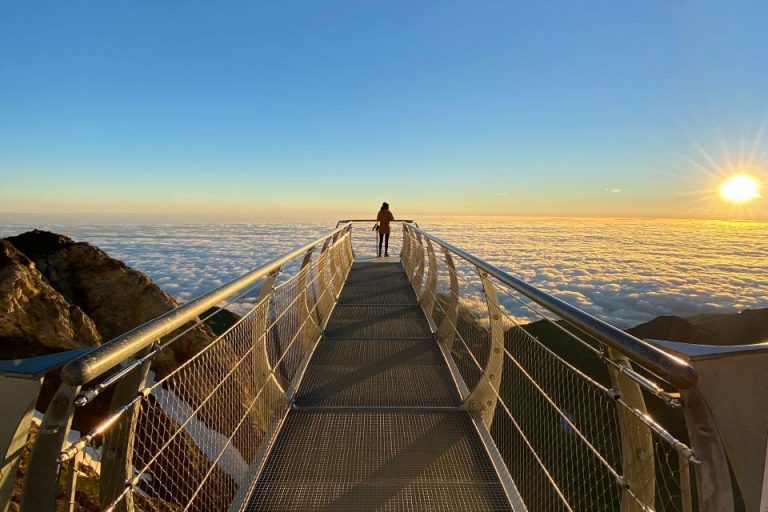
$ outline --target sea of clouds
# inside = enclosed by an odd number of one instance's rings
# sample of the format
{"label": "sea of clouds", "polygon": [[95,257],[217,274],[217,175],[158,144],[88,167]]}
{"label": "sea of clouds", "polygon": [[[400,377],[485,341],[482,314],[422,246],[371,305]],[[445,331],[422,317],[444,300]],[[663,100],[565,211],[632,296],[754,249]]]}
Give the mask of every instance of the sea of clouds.
{"label": "sea of clouds", "polygon": [[[768,222],[738,221],[542,218],[426,218],[420,222],[421,227],[564,300],[618,326],[627,327],[664,315],[690,316],[701,313],[734,312],[749,308],[768,307]],[[331,223],[294,222],[282,223],[179,225],[0,225],[0,237],[17,234],[35,227],[65,234],[77,240],[90,242],[131,266],[146,273],[165,290],[182,302],[198,296],[277,256],[314,239],[335,226]],[[357,254],[373,254],[376,248],[369,224],[360,224],[353,235]],[[400,231],[394,231],[392,243],[398,252]]]}

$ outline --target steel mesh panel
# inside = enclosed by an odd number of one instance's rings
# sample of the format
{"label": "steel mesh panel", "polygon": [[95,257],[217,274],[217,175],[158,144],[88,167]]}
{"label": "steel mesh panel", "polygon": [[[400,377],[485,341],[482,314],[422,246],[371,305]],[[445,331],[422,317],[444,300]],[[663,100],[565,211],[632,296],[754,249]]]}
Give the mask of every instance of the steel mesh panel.
{"label": "steel mesh panel", "polygon": [[251,497],[248,510],[509,510],[503,491],[468,415],[463,412],[407,411],[304,412],[294,411],[289,416]]}
{"label": "steel mesh panel", "polygon": [[[472,260],[443,246],[443,257],[430,257],[434,244],[426,243],[421,235],[414,235],[406,241],[403,262],[416,287],[424,283],[422,300],[434,321],[465,383],[472,389],[496,353],[504,356],[494,371],[500,387],[490,395],[497,404],[492,418],[483,418],[519,492],[530,510],[610,511],[627,508],[641,510],[691,510],[690,450],[685,444],[685,428],[671,433],[664,428],[677,427],[682,421],[679,411],[664,408],[674,403],[674,391],[662,391],[661,399],[655,398],[658,390],[669,386],[662,382],[649,384],[630,374],[608,378],[610,368],[622,369],[615,361],[603,358],[599,343],[532,304],[494,277],[488,278]],[[652,391],[643,398],[656,420],[662,420],[668,427],[654,423],[612,389],[614,379],[622,379],[626,385]],[[521,328],[517,319],[519,314],[545,320]],[[634,370],[643,369],[633,359]],[[502,334],[495,338],[494,328]]]}
{"label": "steel mesh panel", "polygon": [[417,304],[417,299],[411,285],[388,286],[372,285],[348,285],[344,287],[338,301],[339,305],[360,305],[409,304],[413,305]]}
{"label": "steel mesh panel", "polygon": [[[222,307],[240,301],[249,310],[223,334],[193,345],[184,342],[182,327],[161,342],[168,346],[181,345],[186,356],[166,372],[150,374],[135,397],[59,454],[67,465],[100,441],[102,449],[127,454],[126,463],[109,466],[104,464],[96,469],[98,481],[87,479],[69,480],[73,486],[95,485],[101,489],[101,508],[108,510],[134,509],[138,511],[200,511],[227,510],[243,484],[251,461],[276,438],[274,427],[289,409],[282,390],[295,376],[302,358],[309,353],[321,334],[321,326],[334,306],[336,293],[352,263],[348,232],[316,256],[305,260],[305,266],[275,284],[270,278],[258,284],[269,286],[269,294],[256,301],[252,287],[220,303]],[[164,355],[162,349],[147,356]]]}

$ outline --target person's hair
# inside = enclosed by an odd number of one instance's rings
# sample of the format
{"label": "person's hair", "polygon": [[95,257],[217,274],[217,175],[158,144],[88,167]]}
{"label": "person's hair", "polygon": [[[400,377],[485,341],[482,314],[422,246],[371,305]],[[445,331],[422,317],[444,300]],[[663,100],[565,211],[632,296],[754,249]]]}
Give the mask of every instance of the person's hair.
{"label": "person's hair", "polygon": [[387,209],[389,208],[389,204],[387,202],[383,202],[381,208],[383,209]]}

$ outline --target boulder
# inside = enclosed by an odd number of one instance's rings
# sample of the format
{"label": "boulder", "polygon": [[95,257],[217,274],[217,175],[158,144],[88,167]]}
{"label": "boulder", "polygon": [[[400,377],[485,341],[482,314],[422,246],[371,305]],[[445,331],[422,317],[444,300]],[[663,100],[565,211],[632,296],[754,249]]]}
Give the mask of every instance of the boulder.
{"label": "boulder", "polygon": [[[65,236],[45,231],[35,230],[5,239],[34,262],[42,275],[68,302],[77,306],[92,319],[103,339],[107,341],[179,306],[178,302],[159,287],[146,275],[109,256],[102,250],[87,243],[76,242]],[[190,326],[192,328],[154,361],[154,368],[160,377],[192,356],[209,343],[214,337],[210,329],[204,325]]]}
{"label": "boulder", "polygon": [[77,305],[67,301],[63,295],[48,283],[34,263],[7,241],[0,239],[0,341],[4,349],[0,357],[7,359],[37,356],[55,351],[98,345],[102,338],[94,322]]}

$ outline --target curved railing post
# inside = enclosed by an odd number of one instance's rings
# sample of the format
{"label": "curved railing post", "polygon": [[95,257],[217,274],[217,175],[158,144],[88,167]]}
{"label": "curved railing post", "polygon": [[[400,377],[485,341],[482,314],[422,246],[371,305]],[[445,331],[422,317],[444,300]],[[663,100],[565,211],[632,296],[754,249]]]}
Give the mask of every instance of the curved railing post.
{"label": "curved railing post", "polygon": [[8,375],[0,374],[0,389],[4,390],[0,398],[0,408],[3,412],[0,422],[0,453],[2,460],[0,467],[0,511],[4,512],[7,508],[10,501],[18,469],[31,425],[34,410],[42,386],[43,378],[39,376],[32,376]]}
{"label": "curved railing post", "polygon": [[339,249],[341,256],[341,277],[340,277],[343,287],[347,273],[351,267],[354,259],[354,256],[351,245],[351,229],[343,233],[341,243]]}
{"label": "curved railing post", "polygon": [[422,300],[423,292],[423,288],[424,258],[424,241],[419,232],[415,232],[418,244],[417,249],[414,253],[415,261],[414,273],[412,277],[412,283],[416,294],[420,301]]}
{"label": "curved railing post", "polygon": [[30,456],[21,499],[21,511],[50,512],[55,511],[56,503],[59,464],[58,457],[62,451],[70,429],[75,407],[74,401],[81,387],[62,384],[58,389],[47,409],[41,425],[38,430],[36,439]]}
{"label": "curved railing post", "polygon": [[352,263],[354,262],[355,256],[352,240],[352,231],[351,226],[346,232],[347,235],[345,240],[346,250],[347,257],[348,267],[351,267]]}
{"label": "curved railing post", "polygon": [[427,274],[426,286],[422,294],[422,307],[428,318],[432,319],[432,315],[435,304],[437,289],[437,281],[438,273],[437,262],[432,242],[427,238],[428,271]]}
{"label": "curved railing post", "polygon": [[445,348],[446,353],[450,354],[452,350],[456,332],[456,328],[458,317],[459,289],[457,276],[454,262],[451,253],[444,248],[442,248],[449,276],[450,284],[450,291],[444,309],[445,315],[437,329],[436,336]]}
{"label": "curved railing post", "polygon": [[[271,404],[278,403],[273,399],[285,396],[285,389],[278,380],[278,377],[273,370],[267,345],[268,341],[267,329],[270,318],[271,300],[274,290],[274,283],[281,270],[277,269],[268,275],[263,282],[257,302],[258,307],[254,310],[253,339],[254,346],[253,355],[255,381],[255,389],[264,389],[264,393],[269,397],[265,402]],[[256,417],[263,423],[258,426],[261,432],[266,432],[271,422],[271,414],[260,414]]]}
{"label": "curved railing post", "polygon": [[[416,266],[416,260],[417,246],[414,240],[416,234],[411,230],[409,229],[403,233],[407,240],[408,248],[405,256],[402,260],[408,278],[412,283]],[[405,230],[405,225],[403,225],[403,226]]]}
{"label": "curved railing post", "polygon": [[[655,492],[655,468],[652,433],[648,427],[638,423],[635,414],[630,410],[633,409],[643,414],[648,414],[640,385],[627,377],[611,364],[607,365],[612,386],[629,408],[618,407],[617,411],[621,438],[623,475],[626,481],[622,495],[621,512],[643,512],[646,507],[653,508]],[[615,350],[607,348],[607,356],[619,366],[631,369],[630,359]]]}
{"label": "curved railing post", "polygon": [[479,412],[485,425],[490,429],[496,408],[504,358],[503,348],[504,344],[504,334],[502,313],[497,294],[494,286],[486,272],[478,270],[482,283],[488,311],[489,323],[489,345],[488,356],[481,376],[477,384],[463,404],[466,409]]}
{"label": "curved railing post", "polygon": [[406,223],[402,223],[402,245],[400,257],[401,261],[404,265],[404,266],[409,257],[410,251],[410,237]]}
{"label": "curved railing post", "polygon": [[[101,459],[101,467],[99,483],[100,490],[99,498],[102,509],[108,507],[124,490],[125,484],[132,476],[133,444],[141,402],[136,402],[129,411],[121,415],[114,426],[108,430],[105,436]],[[110,416],[131,402],[146,385],[150,364],[150,359],[127,374],[116,386],[109,410]],[[125,498],[115,505],[114,512],[131,512],[133,508],[132,494],[128,493]],[[147,347],[136,356],[141,357],[148,353],[153,347]]]}
{"label": "curved railing post", "polygon": [[333,308],[334,299],[332,291],[330,287],[328,274],[329,272],[329,262],[330,254],[328,241],[326,241],[321,250],[321,253],[318,259],[317,269],[318,275],[318,292],[315,298],[317,315],[318,315],[318,323],[323,329],[327,322],[330,314]]}
{"label": "curved railing post", "polygon": [[334,300],[338,298],[342,287],[344,277],[341,270],[341,256],[339,253],[338,247],[336,243],[338,239],[338,234],[333,236],[330,247],[329,259],[331,271],[331,282],[333,289],[333,296]]}
{"label": "curved railing post", "polygon": [[314,342],[320,335],[320,328],[312,311],[313,306],[309,305],[309,285],[308,276],[311,270],[312,256],[316,247],[311,247],[306,253],[303,259],[298,276],[299,286],[298,311],[299,309],[298,319],[302,332],[302,347],[305,354],[310,351]]}
{"label": "curved railing post", "polygon": [[348,234],[348,249],[350,256],[351,261],[354,261],[355,255],[353,246],[352,235],[353,234],[351,224],[347,229],[346,233]]}

